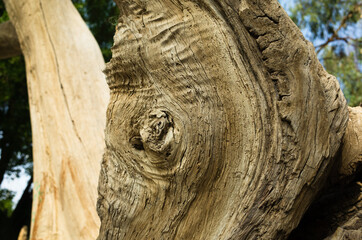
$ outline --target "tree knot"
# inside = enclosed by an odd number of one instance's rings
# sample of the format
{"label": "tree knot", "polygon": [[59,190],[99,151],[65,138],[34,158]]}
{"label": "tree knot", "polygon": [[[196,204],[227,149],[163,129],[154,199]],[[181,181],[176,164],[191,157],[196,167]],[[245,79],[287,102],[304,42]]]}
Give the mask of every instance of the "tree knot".
{"label": "tree knot", "polygon": [[170,144],[173,138],[173,125],[172,121],[167,113],[161,110],[157,109],[150,112],[144,121],[141,127],[140,132],[141,139],[144,145],[144,147],[156,152],[162,152],[166,151]]}

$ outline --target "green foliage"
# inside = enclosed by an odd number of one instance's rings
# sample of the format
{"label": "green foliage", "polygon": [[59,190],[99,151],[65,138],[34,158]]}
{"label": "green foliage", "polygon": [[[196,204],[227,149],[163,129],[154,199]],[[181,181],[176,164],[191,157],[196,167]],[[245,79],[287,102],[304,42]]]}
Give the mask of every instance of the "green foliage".
{"label": "green foliage", "polygon": [[356,71],[356,68],[358,68],[356,61],[355,53],[351,52],[349,55],[338,54],[333,47],[327,47],[323,53],[323,62],[325,67],[329,72],[331,74],[335,76],[339,79],[343,79],[343,85],[344,93],[345,97],[349,100],[349,105],[356,106],[362,103],[362,74],[360,71]]}
{"label": "green foliage", "polygon": [[[6,215],[3,217],[10,217],[13,211],[13,204],[12,200],[14,196],[14,193],[11,191],[4,189],[0,189],[0,215]],[[1,216],[0,218],[1,220]]]}
{"label": "green foliage", "polygon": [[[0,136],[1,162],[3,163],[5,160],[10,159],[7,165],[6,174],[9,175],[18,175],[20,171],[20,167],[25,167],[30,176],[32,173],[32,145],[30,120],[28,102],[28,98],[26,81],[25,64],[23,57],[22,56],[3,60],[0,61]],[[2,1],[0,3],[0,23],[10,20],[9,18]],[[3,173],[1,167],[0,163],[0,173]]]}
{"label": "green foliage", "polygon": [[0,146],[2,151],[1,156],[2,157],[1,161],[5,161],[5,158],[9,158],[9,162],[5,174],[18,176],[21,167],[25,167],[29,176],[32,172],[32,145],[30,120],[28,103],[28,99],[24,59],[20,56],[0,61]]}
{"label": "green foliage", "polygon": [[308,30],[307,38],[314,43],[321,62],[329,73],[336,76],[340,82],[345,96],[351,106],[362,105],[362,77],[361,73],[362,65],[361,55],[362,37],[361,25],[362,3],[358,0],[323,0],[319,1],[307,0],[295,0],[295,4],[290,10],[293,21],[303,30]]}
{"label": "green foliage", "polygon": [[313,41],[318,38],[323,39],[333,35],[340,25],[338,24],[343,22],[343,28],[347,30],[347,29],[351,27],[355,27],[356,22],[360,19],[360,5],[359,0],[322,0],[318,1],[310,0],[297,0],[295,5],[291,11],[291,17],[296,24],[301,28],[308,28],[312,34]]}
{"label": "green foliage", "polygon": [[78,10],[89,27],[91,31],[95,37],[101,49],[103,55],[106,61],[109,61],[111,57],[111,48],[113,44],[113,37],[115,30],[115,24],[119,15],[119,11],[115,4],[113,0],[72,0],[74,5]]}
{"label": "green foliage", "polygon": [[[0,60],[0,184],[6,175],[12,178],[18,177],[21,169],[25,169],[28,175],[32,175],[32,142],[27,89],[24,58],[21,56]],[[14,192],[4,189],[0,189],[0,236],[8,237],[9,233],[12,229],[11,222],[14,205],[13,200],[14,196]],[[0,23],[10,20],[2,1],[0,1]]]}
{"label": "green foliage", "polygon": [[2,1],[0,1],[0,23],[4,22],[9,20],[9,17],[5,9],[5,7]]}

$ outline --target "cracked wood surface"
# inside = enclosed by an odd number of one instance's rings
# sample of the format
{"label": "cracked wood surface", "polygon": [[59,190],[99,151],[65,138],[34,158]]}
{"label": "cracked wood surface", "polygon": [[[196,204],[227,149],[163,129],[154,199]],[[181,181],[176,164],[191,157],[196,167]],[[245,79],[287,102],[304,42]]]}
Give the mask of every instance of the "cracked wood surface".
{"label": "cracked wood surface", "polygon": [[33,141],[34,173],[32,221],[31,222],[31,239],[42,240],[92,239],[96,238],[99,226],[99,220],[95,209],[100,162],[104,146],[104,138],[105,112],[109,94],[103,73],[104,62],[99,48],[95,40],[73,5],[71,1],[45,0],[28,1],[24,0],[4,0],[7,10],[17,32],[26,63]]}
{"label": "cracked wood surface", "polygon": [[312,44],[307,41],[277,2],[272,0],[174,1],[170,0],[148,1],[134,0],[126,1],[116,0],[121,13],[114,38],[113,56],[105,71],[111,92],[110,103],[107,110],[106,139],[106,151],[103,158],[99,183],[97,209],[102,222],[98,240],[111,239],[285,239],[296,226],[326,181],[347,125],[348,113],[346,102],[335,77],[327,74],[318,61]]}

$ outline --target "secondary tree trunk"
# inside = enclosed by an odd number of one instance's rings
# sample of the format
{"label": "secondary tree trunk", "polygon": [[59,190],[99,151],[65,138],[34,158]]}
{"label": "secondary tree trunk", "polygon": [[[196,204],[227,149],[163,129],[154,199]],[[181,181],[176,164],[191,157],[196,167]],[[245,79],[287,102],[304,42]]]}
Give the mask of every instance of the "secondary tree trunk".
{"label": "secondary tree trunk", "polygon": [[34,173],[31,239],[93,239],[97,236],[99,221],[95,208],[97,191],[97,182],[101,158],[104,146],[104,139],[105,111],[108,98],[108,91],[102,71],[104,63],[99,47],[82,19],[72,4],[70,0],[61,1],[57,0],[5,0],[6,7],[12,22],[15,26],[26,64],[33,139]]}
{"label": "secondary tree trunk", "polygon": [[180,1],[166,0],[161,1],[117,0],[121,13],[112,51],[113,57],[106,69],[107,80],[112,93],[107,113],[106,138],[106,152],[103,158],[99,183],[98,212],[101,219],[100,239],[285,239],[296,226],[326,181],[347,125],[348,113],[345,99],[335,78],[327,73],[318,61],[312,44],[307,42],[276,0],[255,1],[251,0]]}

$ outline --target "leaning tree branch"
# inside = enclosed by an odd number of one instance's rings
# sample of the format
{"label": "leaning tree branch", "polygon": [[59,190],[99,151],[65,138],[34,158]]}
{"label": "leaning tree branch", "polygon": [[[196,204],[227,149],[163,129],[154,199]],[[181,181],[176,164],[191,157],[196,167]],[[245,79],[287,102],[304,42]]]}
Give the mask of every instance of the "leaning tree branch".
{"label": "leaning tree branch", "polygon": [[10,21],[8,21],[1,24],[0,25],[0,59],[4,59],[20,55],[22,54],[20,46],[16,32],[14,27]]}

